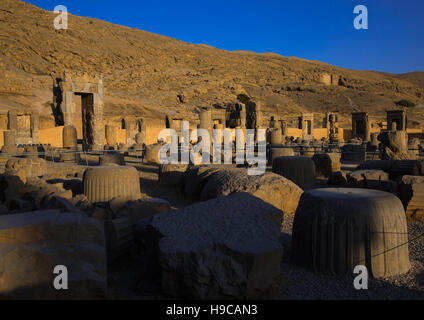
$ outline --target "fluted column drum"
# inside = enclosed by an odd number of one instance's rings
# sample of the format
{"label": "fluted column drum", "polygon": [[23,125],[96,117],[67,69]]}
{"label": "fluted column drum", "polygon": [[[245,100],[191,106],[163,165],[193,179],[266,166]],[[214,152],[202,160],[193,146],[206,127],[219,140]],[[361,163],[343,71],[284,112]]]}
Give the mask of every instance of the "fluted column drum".
{"label": "fluted column drum", "polygon": [[115,165],[113,166],[100,166],[86,169],[84,173],[83,182],[85,196],[93,203],[98,202],[105,202],[117,197],[121,197],[130,200],[137,200],[140,196],[140,183],[138,171],[134,167],[126,166],[119,166]]}
{"label": "fluted column drum", "polygon": [[352,188],[326,188],[307,191],[302,195],[294,218],[293,231],[292,251],[295,263],[318,272],[333,274],[351,274],[356,265],[366,265],[369,275],[378,278],[396,275],[407,272],[410,267],[408,248],[408,233],[404,208],[400,200],[391,193],[376,190]]}

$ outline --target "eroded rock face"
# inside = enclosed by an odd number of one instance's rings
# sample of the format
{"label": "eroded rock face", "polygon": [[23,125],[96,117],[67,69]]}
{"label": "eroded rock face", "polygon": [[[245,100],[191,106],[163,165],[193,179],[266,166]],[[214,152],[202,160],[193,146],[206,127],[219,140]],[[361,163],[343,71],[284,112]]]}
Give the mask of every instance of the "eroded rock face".
{"label": "eroded rock face", "polygon": [[[0,296],[10,298],[33,299],[83,299],[104,298],[106,293],[107,277],[103,226],[95,219],[87,218],[81,215],[73,213],[61,213],[56,210],[44,210],[10,215],[0,216]],[[68,290],[56,290],[52,284],[57,275],[52,272],[57,265],[67,266],[68,276]]]}
{"label": "eroded rock face", "polygon": [[216,299],[253,297],[268,289],[280,272],[280,262],[282,255],[282,247],[278,240],[282,215],[278,209],[247,193],[236,193],[229,196],[197,203],[179,210],[154,216],[147,225],[140,222],[137,226],[138,241],[144,242],[147,248],[156,248],[157,263],[161,273],[162,288],[165,293],[180,297],[185,296],[200,299]]}
{"label": "eroded rock face", "polygon": [[272,205],[281,210],[285,214],[293,214],[296,209],[303,190],[291,181],[274,173],[268,172],[262,175],[248,175],[246,169],[232,168],[228,168],[212,172],[202,190],[200,198],[202,201],[232,194],[238,192],[246,192]]}

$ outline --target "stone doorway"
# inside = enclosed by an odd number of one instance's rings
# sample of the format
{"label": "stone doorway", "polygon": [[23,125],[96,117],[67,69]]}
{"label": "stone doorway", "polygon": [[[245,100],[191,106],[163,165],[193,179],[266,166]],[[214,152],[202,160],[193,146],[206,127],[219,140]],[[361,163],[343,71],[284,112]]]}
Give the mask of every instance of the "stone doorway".
{"label": "stone doorway", "polygon": [[[65,72],[62,78],[54,78],[54,89],[53,91],[55,96],[54,103],[55,114],[59,115],[57,119],[63,119],[64,125],[74,125],[77,129],[77,132],[82,140],[84,150],[103,150],[105,136],[105,132],[103,118],[103,83],[102,76],[90,76],[86,74],[80,75],[71,75]],[[56,125],[63,125],[58,120]]]}
{"label": "stone doorway", "polygon": [[363,120],[356,120],[356,134],[361,137],[365,135],[365,127],[366,129],[365,121]]}
{"label": "stone doorway", "polygon": [[[93,135],[94,127],[94,99],[93,94],[76,92],[75,94],[76,102],[75,101],[76,109],[74,123],[77,130],[78,140],[82,141],[83,148],[84,150],[89,149],[90,146],[94,144],[94,133]],[[80,99],[77,98],[80,97]]]}

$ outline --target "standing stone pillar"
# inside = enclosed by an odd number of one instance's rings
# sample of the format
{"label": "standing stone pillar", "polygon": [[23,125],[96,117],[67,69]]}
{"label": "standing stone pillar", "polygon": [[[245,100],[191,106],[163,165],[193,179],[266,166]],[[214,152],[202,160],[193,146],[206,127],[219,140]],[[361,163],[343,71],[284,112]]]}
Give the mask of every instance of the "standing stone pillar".
{"label": "standing stone pillar", "polygon": [[146,120],[143,119],[140,126],[140,132],[139,132],[141,135],[141,143],[147,145],[147,125]]}
{"label": "standing stone pillar", "polygon": [[261,128],[263,120],[262,107],[259,103],[256,103],[255,113],[256,117],[256,129]]}
{"label": "standing stone pillar", "polygon": [[370,141],[370,135],[371,127],[370,122],[368,116],[366,117],[365,128],[365,137],[364,141]]}
{"label": "standing stone pillar", "polygon": [[68,125],[73,125],[76,111],[76,108],[74,100],[74,92],[70,91],[68,91],[63,93],[63,106],[64,122],[65,126]]}
{"label": "standing stone pillar", "polygon": [[16,140],[16,138],[15,131],[5,131],[3,132],[4,144],[1,150],[2,153],[17,153]]}
{"label": "standing stone pillar", "polygon": [[18,130],[17,118],[18,112],[15,110],[9,110],[8,113],[8,130],[12,130],[16,132],[17,128]]}
{"label": "standing stone pillar", "polygon": [[34,144],[38,144],[39,142],[39,112],[37,111],[32,111],[30,117],[30,127],[32,142]]}
{"label": "standing stone pillar", "polygon": [[63,153],[60,154],[60,157],[61,161],[69,163],[73,163],[78,162],[79,158],[79,154],[77,152],[77,131],[74,125],[68,125],[63,127],[63,132],[62,136],[63,140]]}
{"label": "standing stone pillar", "polygon": [[207,130],[209,133],[210,137],[212,137],[212,117],[211,110],[209,109],[206,110],[204,109],[200,111],[200,128]]}
{"label": "standing stone pillar", "polygon": [[77,132],[76,128],[72,125],[68,125],[63,127],[63,148],[71,148],[74,150],[78,149],[77,148]]}
{"label": "standing stone pillar", "polygon": [[3,136],[4,134],[4,146],[10,147],[14,147],[16,146],[16,142],[15,133],[14,131],[4,131]]}
{"label": "standing stone pillar", "polygon": [[147,145],[147,125],[145,120],[141,120],[140,126],[139,129],[140,130],[135,136],[135,140],[136,144],[140,147],[140,146]]}
{"label": "standing stone pillar", "polygon": [[103,150],[105,137],[104,125],[103,116],[103,108],[104,104],[103,97],[103,84],[100,86],[99,84],[99,90],[101,90],[101,93],[97,93],[93,94],[93,112],[94,110],[93,119],[93,141],[92,150]]}
{"label": "standing stone pillar", "polygon": [[175,127],[174,120],[171,116],[167,115],[166,114],[165,120],[165,124],[167,129],[174,129],[175,131]]}
{"label": "standing stone pillar", "polygon": [[109,146],[113,146],[113,147],[117,145],[117,129],[115,126],[111,125],[106,125],[105,128],[106,140],[106,144]]}
{"label": "standing stone pillar", "polygon": [[246,107],[242,104],[240,104],[240,108],[239,113],[241,122],[240,123],[240,127],[242,128],[246,128]]}
{"label": "standing stone pillar", "polygon": [[125,123],[126,137],[126,141],[127,147],[130,147],[134,145],[135,143],[135,136],[137,132],[136,128],[136,124],[135,120],[129,118],[125,118]]}
{"label": "standing stone pillar", "polygon": [[287,136],[287,124],[286,120],[281,120],[281,128],[283,137]]}

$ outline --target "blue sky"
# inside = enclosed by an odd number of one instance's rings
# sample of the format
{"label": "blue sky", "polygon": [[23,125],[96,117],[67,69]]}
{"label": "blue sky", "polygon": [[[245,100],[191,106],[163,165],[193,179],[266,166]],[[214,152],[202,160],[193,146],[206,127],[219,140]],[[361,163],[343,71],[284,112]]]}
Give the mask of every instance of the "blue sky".
{"label": "blue sky", "polygon": [[[198,0],[161,1],[129,0],[112,1],[100,0],[26,0],[44,9],[52,11],[57,4],[65,5],[71,14],[95,18],[172,37],[189,43],[201,43],[227,50],[245,50],[257,52],[273,52],[286,56],[294,56],[311,60],[317,60],[341,67],[362,70],[375,70],[396,73],[424,71],[424,0],[250,0],[216,0],[212,1]],[[361,4],[368,7],[368,30],[356,30],[352,24],[356,15],[353,11],[354,7]]]}

